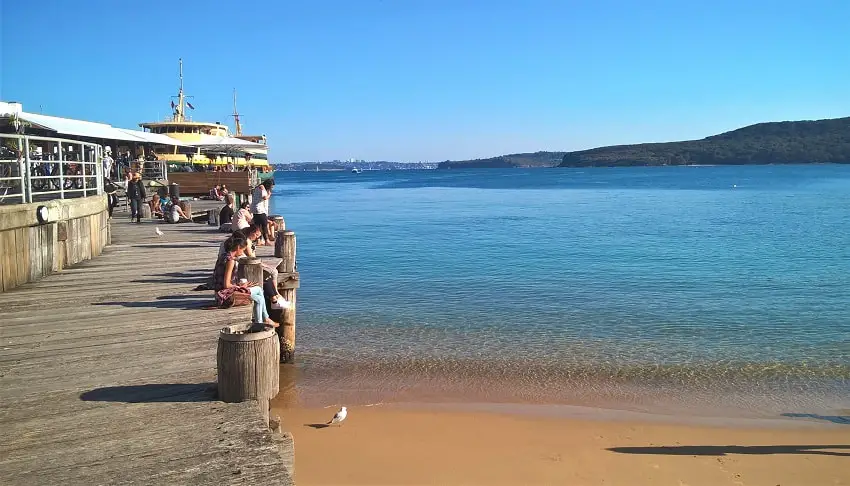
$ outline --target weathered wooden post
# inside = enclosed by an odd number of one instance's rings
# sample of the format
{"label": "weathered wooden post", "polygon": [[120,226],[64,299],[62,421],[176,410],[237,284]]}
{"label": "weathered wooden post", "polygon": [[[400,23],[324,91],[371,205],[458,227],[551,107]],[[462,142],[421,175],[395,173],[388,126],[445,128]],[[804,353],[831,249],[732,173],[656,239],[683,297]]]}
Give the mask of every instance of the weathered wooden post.
{"label": "weathered wooden post", "polygon": [[179,202],[180,209],[181,208],[182,209],[187,219],[192,219],[191,202],[187,200],[183,200]]}
{"label": "weathered wooden post", "polygon": [[269,400],[277,396],[279,389],[279,374],[280,344],[274,331],[270,329],[257,332],[247,332],[248,325],[227,326],[220,331],[217,350],[218,396],[220,400],[230,403],[252,400],[258,400],[267,427],[269,412]]}
{"label": "weathered wooden post", "polygon": [[240,267],[244,273],[242,274],[241,278],[245,278],[250,282],[254,282],[261,285],[263,281],[263,269],[261,260],[257,258],[248,258],[243,261],[245,262],[240,262]]}
{"label": "weathered wooden post", "polygon": [[295,348],[296,314],[297,289],[300,285],[299,275],[296,269],[296,242],[295,233],[290,230],[284,230],[278,237],[276,244],[276,256],[282,260],[277,268],[278,272],[278,290],[281,296],[289,302],[290,306],[281,311],[280,325],[277,329],[281,340],[281,361],[285,363],[294,363]]}
{"label": "weathered wooden post", "polygon": [[152,214],[151,207],[149,204],[144,201],[142,201],[140,205],[140,210],[142,219],[150,219],[152,218]]}
{"label": "weathered wooden post", "polygon": [[218,226],[220,225],[219,220],[219,211],[215,209],[210,209],[207,211],[208,215],[208,225],[214,226]]}

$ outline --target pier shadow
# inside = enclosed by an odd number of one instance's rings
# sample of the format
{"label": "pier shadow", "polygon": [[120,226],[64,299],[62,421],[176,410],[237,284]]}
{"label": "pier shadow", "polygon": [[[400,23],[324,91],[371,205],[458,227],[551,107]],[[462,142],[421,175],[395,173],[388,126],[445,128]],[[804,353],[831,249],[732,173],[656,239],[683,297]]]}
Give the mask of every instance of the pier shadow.
{"label": "pier shadow", "polygon": [[82,401],[117,402],[128,403],[173,402],[205,402],[217,400],[217,383],[198,383],[196,384],[151,384],[127,386],[119,386],[98,388],[83,393],[79,396]]}
{"label": "pier shadow", "polygon": [[837,424],[844,425],[850,425],[850,415],[824,415],[805,413],[784,413],[780,415],[784,417],[799,418],[806,418],[826,421]]}
{"label": "pier shadow", "polygon": [[205,309],[215,305],[214,299],[210,297],[206,298],[200,298],[193,296],[182,298],[179,296],[159,296],[156,301],[141,301],[133,302],[125,301],[121,302],[117,301],[113,301],[94,303],[91,305],[100,306],[117,306],[129,308],[144,308],[171,309],[190,310]]}
{"label": "pier shadow", "polygon": [[668,446],[646,447],[616,447],[605,449],[612,452],[628,454],[700,456],[725,456],[731,454],[758,455],[789,454],[806,454],[850,457],[850,452],[839,452],[833,450],[850,450],[850,445],[780,445],[758,446],[737,446],[733,445],[721,446],[706,446]]}
{"label": "pier shadow", "polygon": [[199,248],[211,248],[215,246],[214,241],[209,243],[201,244],[190,243],[182,244],[178,243],[174,244],[165,243],[151,244],[141,244],[136,246],[140,248],[174,249]]}
{"label": "pier shadow", "polygon": [[180,277],[164,277],[160,278],[158,277],[143,279],[136,279],[131,281],[131,283],[144,283],[163,284],[167,283],[184,284],[190,285],[203,283],[210,279],[205,275],[187,275]]}
{"label": "pier shadow", "polygon": [[212,269],[195,269],[182,272],[167,272],[156,275],[146,275],[142,278],[132,280],[133,283],[151,283],[162,284],[166,283],[189,284],[198,284],[203,283],[210,279],[212,273]]}

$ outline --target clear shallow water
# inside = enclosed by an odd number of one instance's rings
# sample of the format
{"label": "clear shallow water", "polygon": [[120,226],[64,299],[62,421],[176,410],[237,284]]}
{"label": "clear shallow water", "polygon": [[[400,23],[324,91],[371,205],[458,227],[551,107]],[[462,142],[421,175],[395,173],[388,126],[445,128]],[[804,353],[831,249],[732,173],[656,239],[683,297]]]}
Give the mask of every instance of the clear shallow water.
{"label": "clear shallow water", "polygon": [[286,172],[278,174],[273,207],[297,234],[302,287],[298,296],[298,387],[301,399],[315,402],[417,400],[471,400],[590,404],[646,410],[693,408],[730,413],[814,412],[850,408],[850,185],[850,166],[764,166],[588,169],[428,171],[337,173]]}

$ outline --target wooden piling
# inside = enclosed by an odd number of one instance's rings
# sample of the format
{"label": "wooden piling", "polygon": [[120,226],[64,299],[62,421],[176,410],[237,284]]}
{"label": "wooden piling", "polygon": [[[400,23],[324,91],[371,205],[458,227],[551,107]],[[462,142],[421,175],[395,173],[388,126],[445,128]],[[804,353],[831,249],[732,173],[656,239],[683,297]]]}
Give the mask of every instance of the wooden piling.
{"label": "wooden piling", "polygon": [[192,218],[191,202],[187,200],[183,200],[179,202],[180,209],[181,208],[182,209],[187,218]]}
{"label": "wooden piling", "polygon": [[250,282],[263,283],[263,269],[261,260],[257,258],[248,258],[239,264],[244,270],[244,274],[243,278],[247,279]]}
{"label": "wooden piling", "polygon": [[278,266],[278,271],[283,273],[294,272],[296,267],[295,263],[296,243],[295,233],[291,230],[284,230],[278,237],[276,241],[274,256],[283,260]]}
{"label": "wooden piling", "polygon": [[278,293],[291,304],[281,312],[279,321],[281,325],[278,329],[281,351],[281,363],[294,363],[297,289],[300,285],[299,275],[296,269],[296,242],[295,233],[291,230],[284,230],[277,238],[275,250],[275,256],[282,259],[277,268],[279,273],[278,278]]}
{"label": "wooden piling", "polygon": [[143,201],[142,201],[140,205],[141,218],[144,219],[150,219],[152,218],[152,214],[151,207],[147,202]]}
{"label": "wooden piling", "polygon": [[208,215],[208,225],[214,226],[218,226],[220,225],[219,220],[219,211],[216,209],[210,209],[207,211]]}
{"label": "wooden piling", "polygon": [[225,402],[231,403],[249,400],[258,400],[262,406],[265,402],[266,412],[264,418],[268,417],[268,400],[275,397],[279,390],[279,373],[280,345],[274,331],[270,329],[257,332],[246,332],[250,325],[236,325],[223,328],[219,334],[217,354],[218,388],[218,398]]}

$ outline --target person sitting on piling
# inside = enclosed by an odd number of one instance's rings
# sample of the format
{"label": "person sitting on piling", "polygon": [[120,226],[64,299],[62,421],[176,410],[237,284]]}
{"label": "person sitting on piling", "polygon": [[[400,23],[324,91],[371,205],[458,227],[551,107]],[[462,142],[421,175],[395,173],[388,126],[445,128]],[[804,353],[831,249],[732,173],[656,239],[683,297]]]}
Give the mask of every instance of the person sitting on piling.
{"label": "person sitting on piling", "polygon": [[220,221],[219,231],[224,232],[230,232],[233,230],[232,223],[234,212],[235,197],[231,194],[225,195],[225,205],[221,209],[219,213],[219,223]]}
{"label": "person sitting on piling", "polygon": [[224,242],[225,252],[218,257],[213,274],[213,289],[215,289],[217,305],[222,306],[237,292],[248,294],[253,302],[252,328],[260,328],[264,325],[278,328],[279,324],[270,319],[263,296],[263,289],[259,286],[259,282],[249,282],[237,283],[236,260],[243,255],[249,243],[242,235],[232,235]]}

